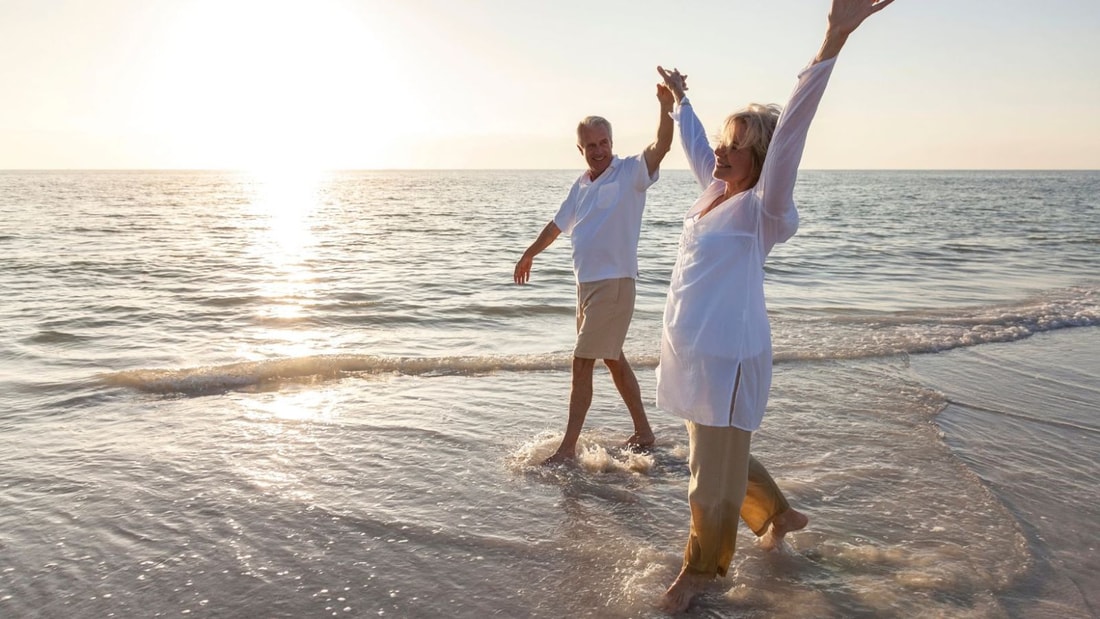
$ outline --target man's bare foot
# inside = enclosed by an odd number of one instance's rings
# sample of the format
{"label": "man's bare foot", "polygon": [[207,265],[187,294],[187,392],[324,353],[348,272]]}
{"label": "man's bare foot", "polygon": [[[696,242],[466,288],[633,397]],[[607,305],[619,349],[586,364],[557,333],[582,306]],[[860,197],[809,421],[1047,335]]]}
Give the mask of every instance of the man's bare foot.
{"label": "man's bare foot", "polygon": [[559,450],[542,462],[542,466],[556,466],[574,462],[575,458],[574,454],[570,452],[564,452]]}
{"label": "man's bare foot", "polygon": [[657,604],[660,609],[671,614],[683,612],[688,608],[693,598],[715,580],[715,576],[690,572],[684,568]]}
{"label": "man's bare foot", "polygon": [[761,539],[761,545],[768,549],[774,549],[780,544],[787,533],[799,530],[807,526],[809,520],[807,516],[792,508],[790,508],[777,516],[773,519],[769,530]]}
{"label": "man's bare foot", "polygon": [[624,447],[636,451],[645,450],[651,447],[655,444],[655,436],[652,431],[644,432],[639,432],[635,431],[624,443]]}

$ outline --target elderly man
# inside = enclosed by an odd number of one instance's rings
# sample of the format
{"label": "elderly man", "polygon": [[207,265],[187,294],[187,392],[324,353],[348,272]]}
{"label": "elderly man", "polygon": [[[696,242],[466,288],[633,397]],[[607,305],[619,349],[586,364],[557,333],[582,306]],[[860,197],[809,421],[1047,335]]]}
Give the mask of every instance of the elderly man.
{"label": "elderly man", "polygon": [[577,284],[577,336],[572,365],[572,380],[567,427],[558,450],[543,464],[560,464],[575,459],[576,447],[592,397],[592,384],[595,362],[602,358],[633,420],[634,432],[625,442],[629,447],[642,448],[652,445],[655,439],[646,416],[637,380],[623,352],[623,346],[633,313],[638,272],[637,249],[647,190],[659,177],[659,165],[671,147],[675,125],[670,116],[676,99],[664,83],[657,86],[660,116],[656,140],[635,156],[620,158],[613,154],[612,130],[608,120],[593,115],[583,119],[577,127],[578,148],[589,167],[575,182],[554,218],[546,225],[515,266],[514,279],[518,285],[529,281],[534,257],[547,248],[563,231],[570,236]]}

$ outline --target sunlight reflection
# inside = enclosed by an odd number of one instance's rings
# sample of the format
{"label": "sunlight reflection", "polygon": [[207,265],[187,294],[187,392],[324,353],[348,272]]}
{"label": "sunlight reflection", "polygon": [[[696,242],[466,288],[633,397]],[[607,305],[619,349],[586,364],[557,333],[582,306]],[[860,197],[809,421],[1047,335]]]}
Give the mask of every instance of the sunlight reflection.
{"label": "sunlight reflection", "polygon": [[301,461],[316,459],[326,448],[324,441],[331,433],[316,426],[336,423],[339,416],[337,391],[306,388],[295,392],[280,391],[253,394],[240,400],[245,415],[234,424],[239,430],[238,441],[244,451],[244,457],[232,459],[233,467],[241,477],[267,492],[273,492],[288,500],[310,503],[315,500],[310,470],[302,467]]}
{"label": "sunlight reflection", "polygon": [[332,339],[331,334],[319,330],[295,328],[268,328],[256,330],[251,333],[251,341],[243,343],[237,348],[237,355],[242,358],[256,361],[278,357],[304,357],[328,351],[328,346],[323,351],[318,348],[317,343],[323,341],[327,342]]}
{"label": "sunlight reflection", "polygon": [[268,225],[263,242],[267,256],[275,266],[285,267],[301,261],[306,250],[310,249],[314,241],[310,219],[318,205],[321,186],[327,179],[327,173],[311,170],[274,168],[251,173],[254,195],[251,204],[252,214]]}
{"label": "sunlight reflection", "polygon": [[251,173],[248,178],[253,194],[247,212],[254,230],[252,248],[260,263],[261,273],[258,278],[258,292],[266,301],[255,311],[261,327],[250,343],[250,356],[289,355],[304,355],[314,352],[311,343],[319,340],[320,334],[314,330],[304,330],[300,328],[309,316],[309,307],[316,302],[316,276],[310,263],[315,257],[316,240],[313,233],[314,219],[320,203],[322,188],[328,179],[328,173],[304,168],[283,168],[279,167]]}
{"label": "sunlight reflection", "polygon": [[[257,420],[272,420],[327,423],[332,421],[339,415],[334,406],[336,399],[331,392],[320,390],[306,390],[294,393],[278,392],[273,397],[244,401],[249,411],[248,416]],[[264,426],[271,437],[283,435],[288,429],[281,424]]]}

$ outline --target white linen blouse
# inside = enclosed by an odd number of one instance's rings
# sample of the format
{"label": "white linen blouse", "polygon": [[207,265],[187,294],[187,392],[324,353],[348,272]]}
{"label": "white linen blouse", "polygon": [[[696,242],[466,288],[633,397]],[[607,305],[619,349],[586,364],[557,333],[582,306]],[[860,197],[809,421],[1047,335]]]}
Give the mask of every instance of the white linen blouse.
{"label": "white linen blouse", "polygon": [[798,226],[798,213],[793,200],[793,190],[808,130],[832,71],[836,58],[811,64],[800,72],[795,90],[780,117],[757,185],[728,199],[701,217],[700,213],[723,193],[726,184],[713,178],[715,156],[700,121],[688,103],[679,105],[673,113],[693,175],[705,190],[686,214],[665,308],[660,361],[657,370],[657,407],[684,418],[707,426],[731,426],[754,432],[762,421],[772,378],[771,332],[764,297],[764,260],[774,246],[793,236]]}

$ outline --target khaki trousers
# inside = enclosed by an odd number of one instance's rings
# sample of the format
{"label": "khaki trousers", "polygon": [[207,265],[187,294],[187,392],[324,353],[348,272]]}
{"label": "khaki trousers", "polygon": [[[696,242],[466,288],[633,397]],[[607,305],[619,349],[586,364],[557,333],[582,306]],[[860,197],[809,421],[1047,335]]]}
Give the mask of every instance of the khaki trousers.
{"label": "khaki trousers", "polygon": [[757,536],[765,534],[772,519],[789,508],[789,504],[764,466],[750,455],[751,433],[734,427],[720,427],[706,426],[687,421],[690,446],[689,465],[691,476],[688,496],[691,515],[691,525],[684,560],[684,569],[695,573],[724,576],[733,559],[739,516]]}

